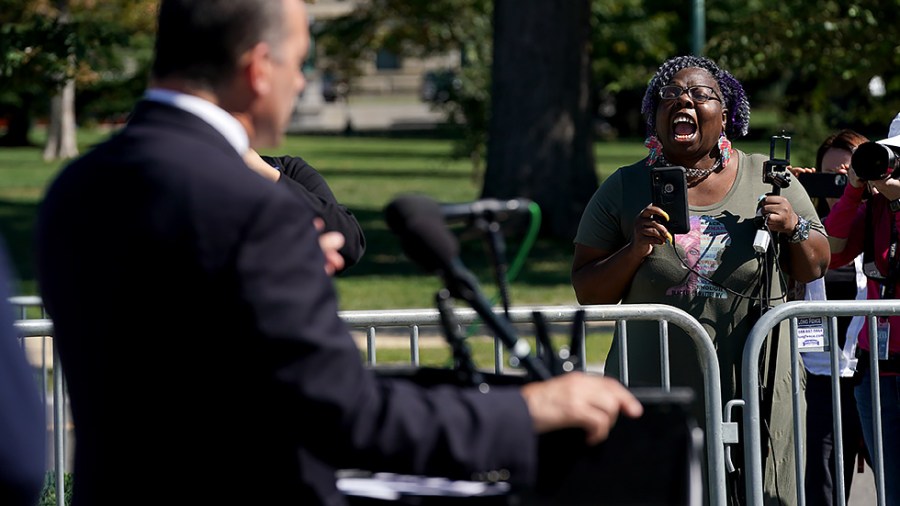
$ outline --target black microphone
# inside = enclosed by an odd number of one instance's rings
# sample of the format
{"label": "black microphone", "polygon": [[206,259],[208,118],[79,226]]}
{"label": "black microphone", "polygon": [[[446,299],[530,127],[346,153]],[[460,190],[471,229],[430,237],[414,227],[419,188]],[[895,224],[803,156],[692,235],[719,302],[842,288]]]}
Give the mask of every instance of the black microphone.
{"label": "black microphone", "polygon": [[490,221],[504,221],[515,215],[527,213],[532,200],[519,198],[510,200],[490,199],[483,199],[468,203],[449,203],[439,205],[444,218],[448,222],[472,220],[478,218],[484,218]]}
{"label": "black microphone", "polygon": [[408,257],[428,272],[439,274],[443,279],[446,287],[452,296],[466,301],[492,330],[512,354],[536,380],[549,379],[551,375],[546,366],[530,354],[530,346],[526,341],[520,340],[509,321],[496,315],[488,301],[482,293],[475,277],[462,263],[458,256],[459,249],[458,242],[446,225],[440,205],[431,198],[420,195],[409,195],[396,198],[385,208],[385,217],[388,227],[400,238],[401,246]]}

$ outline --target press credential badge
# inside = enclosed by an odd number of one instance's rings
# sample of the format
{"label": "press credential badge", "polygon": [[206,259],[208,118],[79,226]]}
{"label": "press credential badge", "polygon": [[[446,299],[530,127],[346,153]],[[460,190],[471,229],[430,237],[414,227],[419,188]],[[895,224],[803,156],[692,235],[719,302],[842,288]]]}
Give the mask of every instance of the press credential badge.
{"label": "press credential badge", "polygon": [[890,328],[889,317],[878,317],[877,332],[877,344],[878,360],[887,360],[889,353],[888,348],[889,344]]}
{"label": "press credential badge", "polygon": [[825,317],[819,316],[815,317],[798,317],[796,334],[797,342],[798,351],[828,351],[825,335]]}

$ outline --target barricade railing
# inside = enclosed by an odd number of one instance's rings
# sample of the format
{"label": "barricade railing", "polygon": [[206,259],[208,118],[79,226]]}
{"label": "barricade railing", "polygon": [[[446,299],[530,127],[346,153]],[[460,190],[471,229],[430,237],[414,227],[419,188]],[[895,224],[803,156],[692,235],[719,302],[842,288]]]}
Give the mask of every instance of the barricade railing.
{"label": "barricade railing", "polygon": [[[50,368],[59,362],[56,348],[50,343],[52,356],[50,362],[47,361],[47,346],[52,337],[52,323],[46,316],[41,297],[37,296],[14,296],[9,299],[19,319],[15,324],[23,351],[25,347],[25,338],[40,339],[40,375],[38,381],[43,407],[51,410],[53,437],[52,445],[48,445],[53,449],[52,458],[56,479],[54,480],[57,505],[62,506],[65,498],[66,442],[66,398],[63,376],[60,369],[55,368],[52,377],[51,401],[48,405],[47,395],[48,391],[47,384]],[[40,318],[29,318],[29,311],[38,313]]]}
{"label": "barricade railing", "polygon": [[[797,505],[805,505],[804,476],[804,429],[801,425],[800,396],[803,391],[800,387],[800,347],[797,342],[798,318],[821,317],[828,319],[826,336],[831,368],[835,457],[836,470],[834,476],[839,490],[839,504],[844,504],[843,440],[838,436],[842,431],[840,396],[836,395],[839,378],[838,368],[840,348],[829,344],[838,342],[836,316],[862,316],[868,319],[869,343],[877,343],[875,317],[900,316],[900,300],[837,300],[833,301],[793,301],[778,306],[766,312],[754,326],[748,336],[744,351],[742,384],[744,393],[743,428],[745,447],[746,488],[747,504],[760,506],[764,503],[759,383],[759,374],[761,349],[771,330],[785,320],[790,320],[791,352],[791,370],[793,386],[792,412],[794,423],[795,476],[797,485]],[[872,405],[875,446],[870,451],[875,479],[877,505],[885,505],[885,479],[883,467],[883,443],[881,423],[881,404],[878,389],[878,365],[876,355],[872,352],[869,372],[873,385]]]}
{"label": "barricade railing", "polygon": [[[723,412],[719,368],[715,350],[708,334],[699,322],[684,311],[667,305],[655,304],[617,305],[512,307],[506,314],[512,324],[533,323],[538,312],[546,323],[573,323],[581,310],[584,317],[580,333],[580,349],[587,353],[585,338],[588,326],[603,322],[613,322],[623,344],[620,348],[620,359],[625,358],[628,340],[647,336],[628,336],[627,321],[659,321],[661,388],[669,391],[668,329],[671,323],[681,328],[697,348],[705,385],[703,402],[706,420],[706,443],[708,494],[711,506],[727,504],[725,486],[725,444],[737,443],[737,424],[722,421]],[[369,366],[378,367],[377,350],[378,329],[385,327],[407,327],[409,333],[410,365],[419,366],[420,333],[421,327],[438,327],[442,325],[440,313],[437,309],[399,309],[371,311],[342,311],[339,316],[353,329],[365,331],[366,362]],[[49,319],[21,319],[14,324],[20,338],[53,336],[53,324]],[[54,439],[54,451],[57,476],[64,476],[65,438],[60,432]],[[54,373],[53,378],[54,414],[64,406],[62,374]],[[467,308],[456,308],[455,317],[459,325],[474,325],[481,321],[475,311]],[[503,346],[495,340],[495,372],[503,373]],[[19,307],[41,304],[39,298],[29,299],[14,297],[11,302]],[[623,382],[628,385],[628,368],[625,360],[621,359]],[[54,422],[55,433],[62,430],[62,412],[58,423]],[[578,366],[584,370],[588,364],[583,359]],[[63,498],[61,489],[56,498]],[[57,480],[57,487],[64,480]]]}

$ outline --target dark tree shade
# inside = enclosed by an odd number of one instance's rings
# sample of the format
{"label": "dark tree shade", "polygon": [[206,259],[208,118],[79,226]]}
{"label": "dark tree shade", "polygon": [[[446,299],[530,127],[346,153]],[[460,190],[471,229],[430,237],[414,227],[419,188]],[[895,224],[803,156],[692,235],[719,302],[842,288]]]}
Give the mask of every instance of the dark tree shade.
{"label": "dark tree shade", "polygon": [[490,119],[487,164],[483,192],[483,198],[530,198],[541,207],[543,218],[543,234],[572,240],[583,209],[598,185],[592,147],[591,111],[589,107],[590,73],[590,0],[496,0],[494,14],[494,60],[492,87],[492,115]]}

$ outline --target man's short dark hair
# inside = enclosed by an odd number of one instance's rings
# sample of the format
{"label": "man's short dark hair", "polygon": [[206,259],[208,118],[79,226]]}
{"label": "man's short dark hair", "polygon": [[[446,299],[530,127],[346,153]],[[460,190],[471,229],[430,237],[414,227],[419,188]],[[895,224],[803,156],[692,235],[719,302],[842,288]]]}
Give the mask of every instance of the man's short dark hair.
{"label": "man's short dark hair", "polygon": [[282,8],[281,0],[162,0],[159,10],[154,62],[152,68],[152,77],[158,79],[175,77],[186,80],[203,89],[213,89],[229,80],[234,76],[240,55],[261,41],[268,42],[276,52],[284,36]]}

